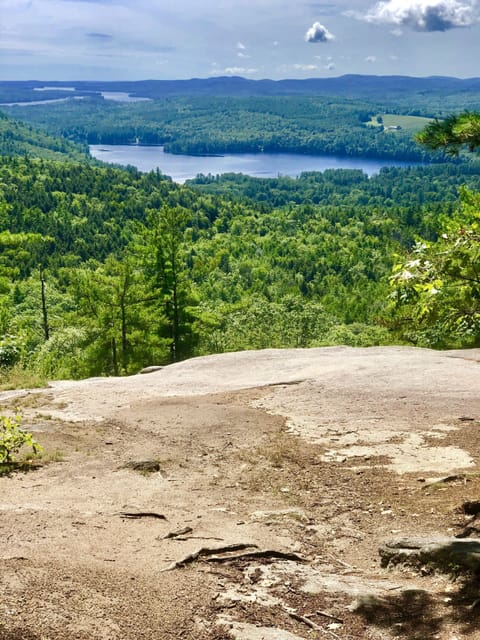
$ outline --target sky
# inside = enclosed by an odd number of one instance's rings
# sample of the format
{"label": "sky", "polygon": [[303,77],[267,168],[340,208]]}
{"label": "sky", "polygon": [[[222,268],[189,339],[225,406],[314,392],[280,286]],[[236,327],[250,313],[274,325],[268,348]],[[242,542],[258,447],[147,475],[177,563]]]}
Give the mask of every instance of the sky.
{"label": "sky", "polygon": [[480,77],[480,0],[251,0],[0,0],[0,80],[119,80],[204,78],[214,76],[233,75],[256,79],[332,77],[350,74]]}

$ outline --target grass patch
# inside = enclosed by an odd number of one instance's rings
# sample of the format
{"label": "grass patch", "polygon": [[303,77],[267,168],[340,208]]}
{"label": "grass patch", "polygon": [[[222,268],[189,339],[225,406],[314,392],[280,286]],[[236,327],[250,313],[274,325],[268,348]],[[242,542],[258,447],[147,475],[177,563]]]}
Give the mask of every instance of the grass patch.
{"label": "grass patch", "polygon": [[300,507],[303,503],[303,492],[313,490],[317,475],[321,474],[322,465],[319,460],[319,456],[322,450],[317,446],[304,441],[295,435],[282,430],[272,434],[268,441],[255,448],[246,448],[238,452],[238,458],[243,462],[248,464],[249,468],[243,475],[242,481],[247,489],[254,493],[261,493],[266,492],[287,503]]}
{"label": "grass patch", "polygon": [[19,460],[21,461],[7,462],[0,463],[0,477],[5,476],[9,476],[17,472],[28,473],[39,469],[44,465],[35,460]]}
{"label": "grass patch", "polygon": [[22,459],[9,462],[4,462],[0,463],[0,476],[8,476],[18,472],[28,473],[29,472],[35,471],[49,464],[63,462],[64,460],[64,454],[61,450],[57,449],[53,451],[43,451],[36,454],[30,453],[21,458]]}
{"label": "grass patch", "polygon": [[149,459],[147,460],[133,461],[129,461],[120,467],[122,469],[130,469],[138,472],[145,476],[147,476],[152,473],[161,472],[160,461],[157,459]]}
{"label": "grass patch", "polygon": [[0,370],[0,391],[9,390],[39,388],[46,387],[48,383],[46,378],[35,372],[19,366],[15,366],[7,370]]}
{"label": "grass patch", "polygon": [[[298,467],[302,468],[311,461],[311,450],[297,437],[284,431],[280,431],[274,435],[268,444],[262,445],[253,450],[253,454],[258,458],[263,458],[273,469],[282,469],[290,467]],[[244,455],[246,459],[252,457],[250,452]]]}
{"label": "grass patch", "polygon": [[31,453],[26,455],[23,462],[30,464],[41,464],[41,466],[52,463],[59,462],[63,462],[65,457],[63,452],[58,449],[53,450],[55,451],[43,451],[37,454]]}
{"label": "grass patch", "polygon": [[[398,130],[414,133],[419,131],[433,120],[430,118],[415,116],[411,116],[391,114],[377,114],[366,124],[369,126],[379,127],[383,125],[385,132],[394,132]],[[400,127],[400,129],[389,129],[389,127]]]}

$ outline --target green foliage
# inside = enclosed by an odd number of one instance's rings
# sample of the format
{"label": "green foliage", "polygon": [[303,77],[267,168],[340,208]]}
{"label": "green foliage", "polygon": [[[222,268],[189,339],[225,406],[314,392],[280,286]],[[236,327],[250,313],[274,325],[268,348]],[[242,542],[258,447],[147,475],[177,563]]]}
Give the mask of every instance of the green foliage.
{"label": "green foliage", "polygon": [[4,370],[10,368],[19,361],[21,353],[21,349],[19,345],[19,340],[15,335],[4,334],[0,340],[0,370]]}
{"label": "green foliage", "polygon": [[406,262],[396,266],[392,280],[394,288],[392,296],[397,312],[397,323],[402,333],[411,340],[438,347],[455,346],[480,346],[480,195],[465,190],[462,194],[462,208],[450,219],[443,219],[436,242],[418,241]]}
{"label": "green foliage", "polygon": [[185,233],[191,222],[191,213],[184,207],[173,207],[163,206],[158,210],[149,212],[147,229],[145,235],[147,243],[145,257],[146,269],[154,296],[161,309],[163,320],[158,327],[159,335],[166,338],[172,362],[192,355],[196,338],[192,323],[194,318],[193,311],[196,301],[192,290],[188,263],[188,241]]}
{"label": "green foliage", "polygon": [[443,120],[436,120],[425,127],[425,129],[416,136],[417,141],[429,148],[434,150],[439,149],[444,149],[452,155],[458,155],[463,148],[467,148],[471,153],[480,147],[480,113],[467,112],[449,116]]}
{"label": "green foliage", "polygon": [[15,457],[22,447],[26,446],[32,448],[34,454],[41,453],[42,447],[34,440],[33,435],[21,429],[21,425],[22,417],[18,414],[12,418],[5,416],[0,416],[0,464],[7,464],[15,462]]}
{"label": "green foliage", "polygon": [[132,227],[136,221],[145,222],[145,209],[158,207],[165,199],[174,204],[180,195],[179,187],[158,174],[140,174],[137,170],[127,171],[110,168],[96,168],[86,164],[51,162],[38,159],[0,157],[0,219],[1,265],[11,270],[10,274],[15,277],[27,275],[48,257],[48,264],[57,268],[66,264],[74,266],[91,258],[102,261],[113,252],[125,247],[132,235]]}
{"label": "green foliage", "polygon": [[11,108],[10,112],[18,119],[24,120],[57,136],[63,136],[84,144],[130,144],[135,143],[164,145],[165,151],[174,153],[207,154],[250,152],[283,152],[390,158],[395,159],[422,160],[433,156],[428,151],[417,146],[413,141],[410,130],[396,132],[396,136],[389,136],[365,123],[382,108],[378,103],[339,97],[286,95],[282,96],[218,97],[173,97],[169,99],[135,103],[117,103],[95,100],[75,100],[54,104]]}
{"label": "green foliage", "polygon": [[38,265],[42,265],[46,261],[53,244],[53,238],[39,233],[12,233],[8,230],[0,232],[0,265],[3,265],[10,274],[14,276],[21,276],[27,274]]}
{"label": "green foliage", "polygon": [[[392,281],[394,289],[392,295],[396,312],[397,326],[404,336],[413,341],[435,346],[480,346],[480,195],[464,188],[461,192],[461,208],[450,217],[441,217],[437,237],[433,242],[418,240],[408,259],[395,267]],[[465,113],[430,123],[417,137],[419,142],[432,148],[442,148],[456,155],[465,145],[471,152],[480,146],[480,113]]]}
{"label": "green foliage", "polygon": [[50,339],[40,344],[30,362],[30,366],[44,378],[50,379],[61,378],[79,378],[86,377],[91,373],[85,351],[87,336],[83,326],[70,326],[54,331]]}
{"label": "green foliage", "polygon": [[9,156],[23,156],[28,155],[53,160],[60,160],[64,159],[86,161],[88,157],[88,147],[69,141],[59,136],[54,136],[26,124],[16,121],[0,112],[0,155]]}
{"label": "green foliage", "polygon": [[199,349],[201,353],[224,352],[248,349],[281,348],[285,347],[298,348],[312,346],[323,337],[336,321],[331,315],[326,312],[320,303],[304,300],[299,296],[290,296],[277,302],[271,302],[257,295],[237,305],[223,304],[203,307],[198,326],[200,338]]}
{"label": "green foliage", "polygon": [[38,373],[31,367],[27,368],[25,364],[21,362],[6,370],[0,371],[0,390],[23,389],[29,389],[45,387],[47,383],[46,379]]}
{"label": "green foliage", "polygon": [[367,347],[385,345],[389,345],[395,341],[391,333],[385,326],[359,323],[352,323],[347,325],[341,324],[332,326],[326,333],[321,340],[315,341],[311,346],[343,345],[357,347]]}
{"label": "green foliage", "polygon": [[369,126],[382,127],[385,133],[396,133],[399,131],[417,132],[428,124],[431,119],[423,117],[408,115],[403,115],[384,113],[372,117],[372,119],[367,123]]}
{"label": "green foliage", "polygon": [[148,364],[160,364],[199,354],[248,348],[313,346],[323,344],[381,345],[393,339],[384,328],[389,277],[395,260],[420,234],[431,242],[436,236],[438,217],[451,218],[461,183],[480,190],[480,175],[474,162],[385,170],[370,179],[360,171],[308,172],[298,178],[256,179],[241,175],[201,176],[187,185],[178,186],[160,174],[24,158],[0,158],[0,355],[4,346],[4,381],[20,379],[22,371],[36,372],[40,379],[132,374]]}
{"label": "green foliage", "polygon": [[75,341],[76,347],[81,353],[77,359],[78,369],[74,377],[92,374],[118,375],[135,372],[151,359],[166,360],[166,349],[152,336],[154,323],[148,316],[148,304],[153,295],[149,288],[139,258],[125,252],[119,259],[109,256],[103,265],[91,261],[82,267],[62,270],[62,275],[67,289],[76,303],[71,315],[75,321],[76,335],[69,334]]}

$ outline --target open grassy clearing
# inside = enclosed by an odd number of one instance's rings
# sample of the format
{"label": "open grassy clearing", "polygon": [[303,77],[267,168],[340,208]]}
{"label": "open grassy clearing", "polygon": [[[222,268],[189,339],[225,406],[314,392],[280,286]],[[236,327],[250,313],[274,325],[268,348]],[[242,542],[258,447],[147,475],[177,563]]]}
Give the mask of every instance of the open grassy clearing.
{"label": "open grassy clearing", "polygon": [[[431,118],[391,114],[377,114],[366,124],[370,126],[380,126],[383,124],[385,131],[395,131],[395,129],[389,129],[389,127],[401,127],[401,130],[409,132],[418,132],[433,120]],[[379,122],[378,118],[382,118]]]}

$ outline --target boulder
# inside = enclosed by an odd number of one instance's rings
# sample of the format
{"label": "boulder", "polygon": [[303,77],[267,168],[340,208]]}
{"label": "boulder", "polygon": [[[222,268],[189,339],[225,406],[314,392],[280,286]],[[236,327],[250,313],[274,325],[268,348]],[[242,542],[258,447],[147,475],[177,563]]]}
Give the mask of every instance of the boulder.
{"label": "boulder", "polygon": [[139,374],[146,374],[161,370],[165,367],[158,365],[151,365],[153,366],[148,366],[139,371]]}
{"label": "boulder", "polygon": [[418,537],[402,538],[386,542],[380,546],[379,551],[382,566],[386,567],[390,565],[402,564],[417,567],[429,567],[447,573],[456,573],[469,572],[478,573],[480,569],[480,540],[454,538],[438,536],[439,537]]}

